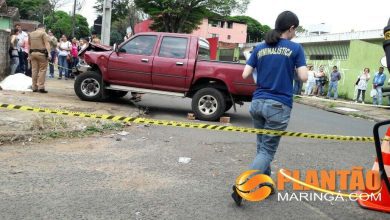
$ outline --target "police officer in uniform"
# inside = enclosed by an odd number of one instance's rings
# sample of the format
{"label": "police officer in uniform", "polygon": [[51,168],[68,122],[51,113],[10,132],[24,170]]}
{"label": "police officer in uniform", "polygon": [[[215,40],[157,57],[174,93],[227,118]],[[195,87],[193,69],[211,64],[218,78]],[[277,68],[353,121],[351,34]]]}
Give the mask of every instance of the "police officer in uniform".
{"label": "police officer in uniform", "polygon": [[33,92],[48,93],[45,89],[45,81],[48,62],[51,58],[50,49],[49,38],[45,31],[45,27],[43,24],[39,24],[37,29],[29,34],[30,57],[31,61],[32,71],[32,86]]}

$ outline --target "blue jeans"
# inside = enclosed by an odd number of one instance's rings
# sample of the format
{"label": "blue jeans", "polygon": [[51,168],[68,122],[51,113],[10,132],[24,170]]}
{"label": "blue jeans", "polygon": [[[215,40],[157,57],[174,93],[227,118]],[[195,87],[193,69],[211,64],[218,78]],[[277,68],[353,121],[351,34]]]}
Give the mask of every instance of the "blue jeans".
{"label": "blue jeans", "polygon": [[318,80],[316,80],[317,92],[317,96],[322,95],[323,95],[323,86],[322,81]]}
{"label": "blue jeans", "polygon": [[315,82],[307,82],[305,91],[305,95],[311,95],[313,90],[314,85],[315,87]]}
{"label": "blue jeans", "polygon": [[302,85],[303,85],[302,81],[298,80],[294,80],[293,90],[293,94],[296,95],[301,95]]}
{"label": "blue jeans", "polygon": [[17,69],[19,65],[19,57],[12,57],[11,60],[10,71],[11,69],[10,75],[11,75],[15,74]]}
{"label": "blue jeans", "polygon": [[25,73],[26,67],[27,56],[26,58],[25,55],[25,54],[23,50],[21,50],[17,53],[19,53],[19,63],[18,67],[16,71],[19,73]]}
{"label": "blue jeans", "polygon": [[331,93],[333,89],[334,91],[334,99],[337,99],[338,97],[338,81],[331,81],[329,84],[329,86],[327,96],[328,97],[330,98],[331,97]]}
{"label": "blue jeans", "polygon": [[56,51],[52,50],[51,53],[51,58],[49,66],[50,71],[49,69],[49,72],[51,77],[54,77],[54,65],[53,65],[55,61],[56,57]]}
{"label": "blue jeans", "polygon": [[[376,97],[373,98],[373,104],[376,105],[382,105],[382,99],[383,95],[382,92],[382,88],[383,87],[379,86],[377,87],[376,88],[377,93]],[[389,100],[390,102],[390,98],[389,96]]]}
{"label": "blue jeans", "polygon": [[66,78],[70,77],[69,76],[68,71],[68,65],[67,56],[58,56],[59,73],[59,77],[61,78],[64,72],[65,79]]}
{"label": "blue jeans", "polygon": [[[291,109],[290,107],[279,102],[269,99],[257,99],[252,101],[249,111],[253,119],[255,129],[256,128],[263,129],[278,130],[283,131],[287,128],[289,121],[290,117]],[[262,173],[271,176],[271,169],[270,165],[273,159],[279,144],[281,136],[265,135],[257,134],[257,154],[251,166],[251,169],[259,170]]]}

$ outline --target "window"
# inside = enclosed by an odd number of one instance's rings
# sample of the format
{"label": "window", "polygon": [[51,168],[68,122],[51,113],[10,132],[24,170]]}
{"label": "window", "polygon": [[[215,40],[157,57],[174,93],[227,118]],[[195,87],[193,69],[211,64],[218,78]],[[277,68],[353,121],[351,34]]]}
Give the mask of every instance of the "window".
{"label": "window", "polygon": [[210,60],[210,47],[208,41],[203,39],[200,39],[199,42],[199,46],[198,59],[203,60]]}
{"label": "window", "polygon": [[328,54],[324,54],[322,55],[310,55],[310,60],[331,60],[333,59],[333,55]]}
{"label": "window", "polygon": [[218,21],[213,20],[209,20],[209,26],[214,27],[218,27],[219,23]]}
{"label": "window", "polygon": [[227,35],[227,39],[230,40],[231,39],[231,35]]}
{"label": "window", "polygon": [[153,53],[153,49],[156,43],[157,37],[158,36],[152,35],[145,35],[143,36],[139,36],[133,39],[120,48],[119,52],[123,52],[128,54],[143,55],[150,55]]}
{"label": "window", "polygon": [[160,57],[175,58],[180,58],[182,59],[186,57],[187,45],[188,40],[187,38],[169,37],[164,37],[162,42],[161,45],[159,55]]}
{"label": "window", "polygon": [[218,37],[220,36],[217,34],[211,34],[212,39],[213,38]]}
{"label": "window", "polygon": [[228,22],[228,26],[227,24],[228,29],[232,29],[233,27],[233,22]]}

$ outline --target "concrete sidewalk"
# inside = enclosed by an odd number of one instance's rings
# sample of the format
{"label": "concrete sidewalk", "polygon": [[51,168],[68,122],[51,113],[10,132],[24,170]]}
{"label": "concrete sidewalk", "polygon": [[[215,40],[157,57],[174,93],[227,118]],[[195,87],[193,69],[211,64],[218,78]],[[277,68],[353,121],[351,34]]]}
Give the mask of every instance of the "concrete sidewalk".
{"label": "concrete sidewalk", "polygon": [[294,102],[311,106],[326,110],[327,111],[333,112],[345,115],[349,115],[353,117],[358,117],[368,119],[377,122],[385,120],[390,120],[390,106],[384,106],[380,107],[367,104],[356,103],[350,100],[341,100],[343,99],[333,100],[325,99],[324,97],[306,96],[294,96]]}

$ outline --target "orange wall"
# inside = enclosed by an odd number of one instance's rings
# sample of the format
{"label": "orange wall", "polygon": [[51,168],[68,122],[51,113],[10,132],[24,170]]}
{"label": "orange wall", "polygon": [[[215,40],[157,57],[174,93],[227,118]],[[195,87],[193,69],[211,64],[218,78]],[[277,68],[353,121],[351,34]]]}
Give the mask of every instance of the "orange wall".
{"label": "orange wall", "polygon": [[[246,43],[247,31],[247,24],[233,23],[233,28],[229,29],[227,26],[227,22],[225,22],[225,24],[223,28],[219,27],[213,27],[209,24],[208,19],[203,19],[203,20],[202,24],[198,27],[200,28],[196,30],[191,34],[201,37],[205,38],[209,38],[212,37],[212,34],[217,34],[219,38],[219,41],[230,43]],[[228,35],[232,36],[230,37],[232,38],[228,39]]]}
{"label": "orange wall", "polygon": [[[205,38],[213,38],[212,34],[218,34],[218,40],[222,42],[231,43],[246,43],[247,33],[247,24],[233,23],[233,28],[228,28],[226,21],[223,28],[219,27],[213,27],[209,24],[208,19],[203,19],[203,21],[199,28],[192,33],[194,35]],[[135,25],[135,33],[146,32],[152,32],[149,27],[152,23],[152,20],[146,20]],[[230,39],[228,39],[228,35],[230,35]]]}

